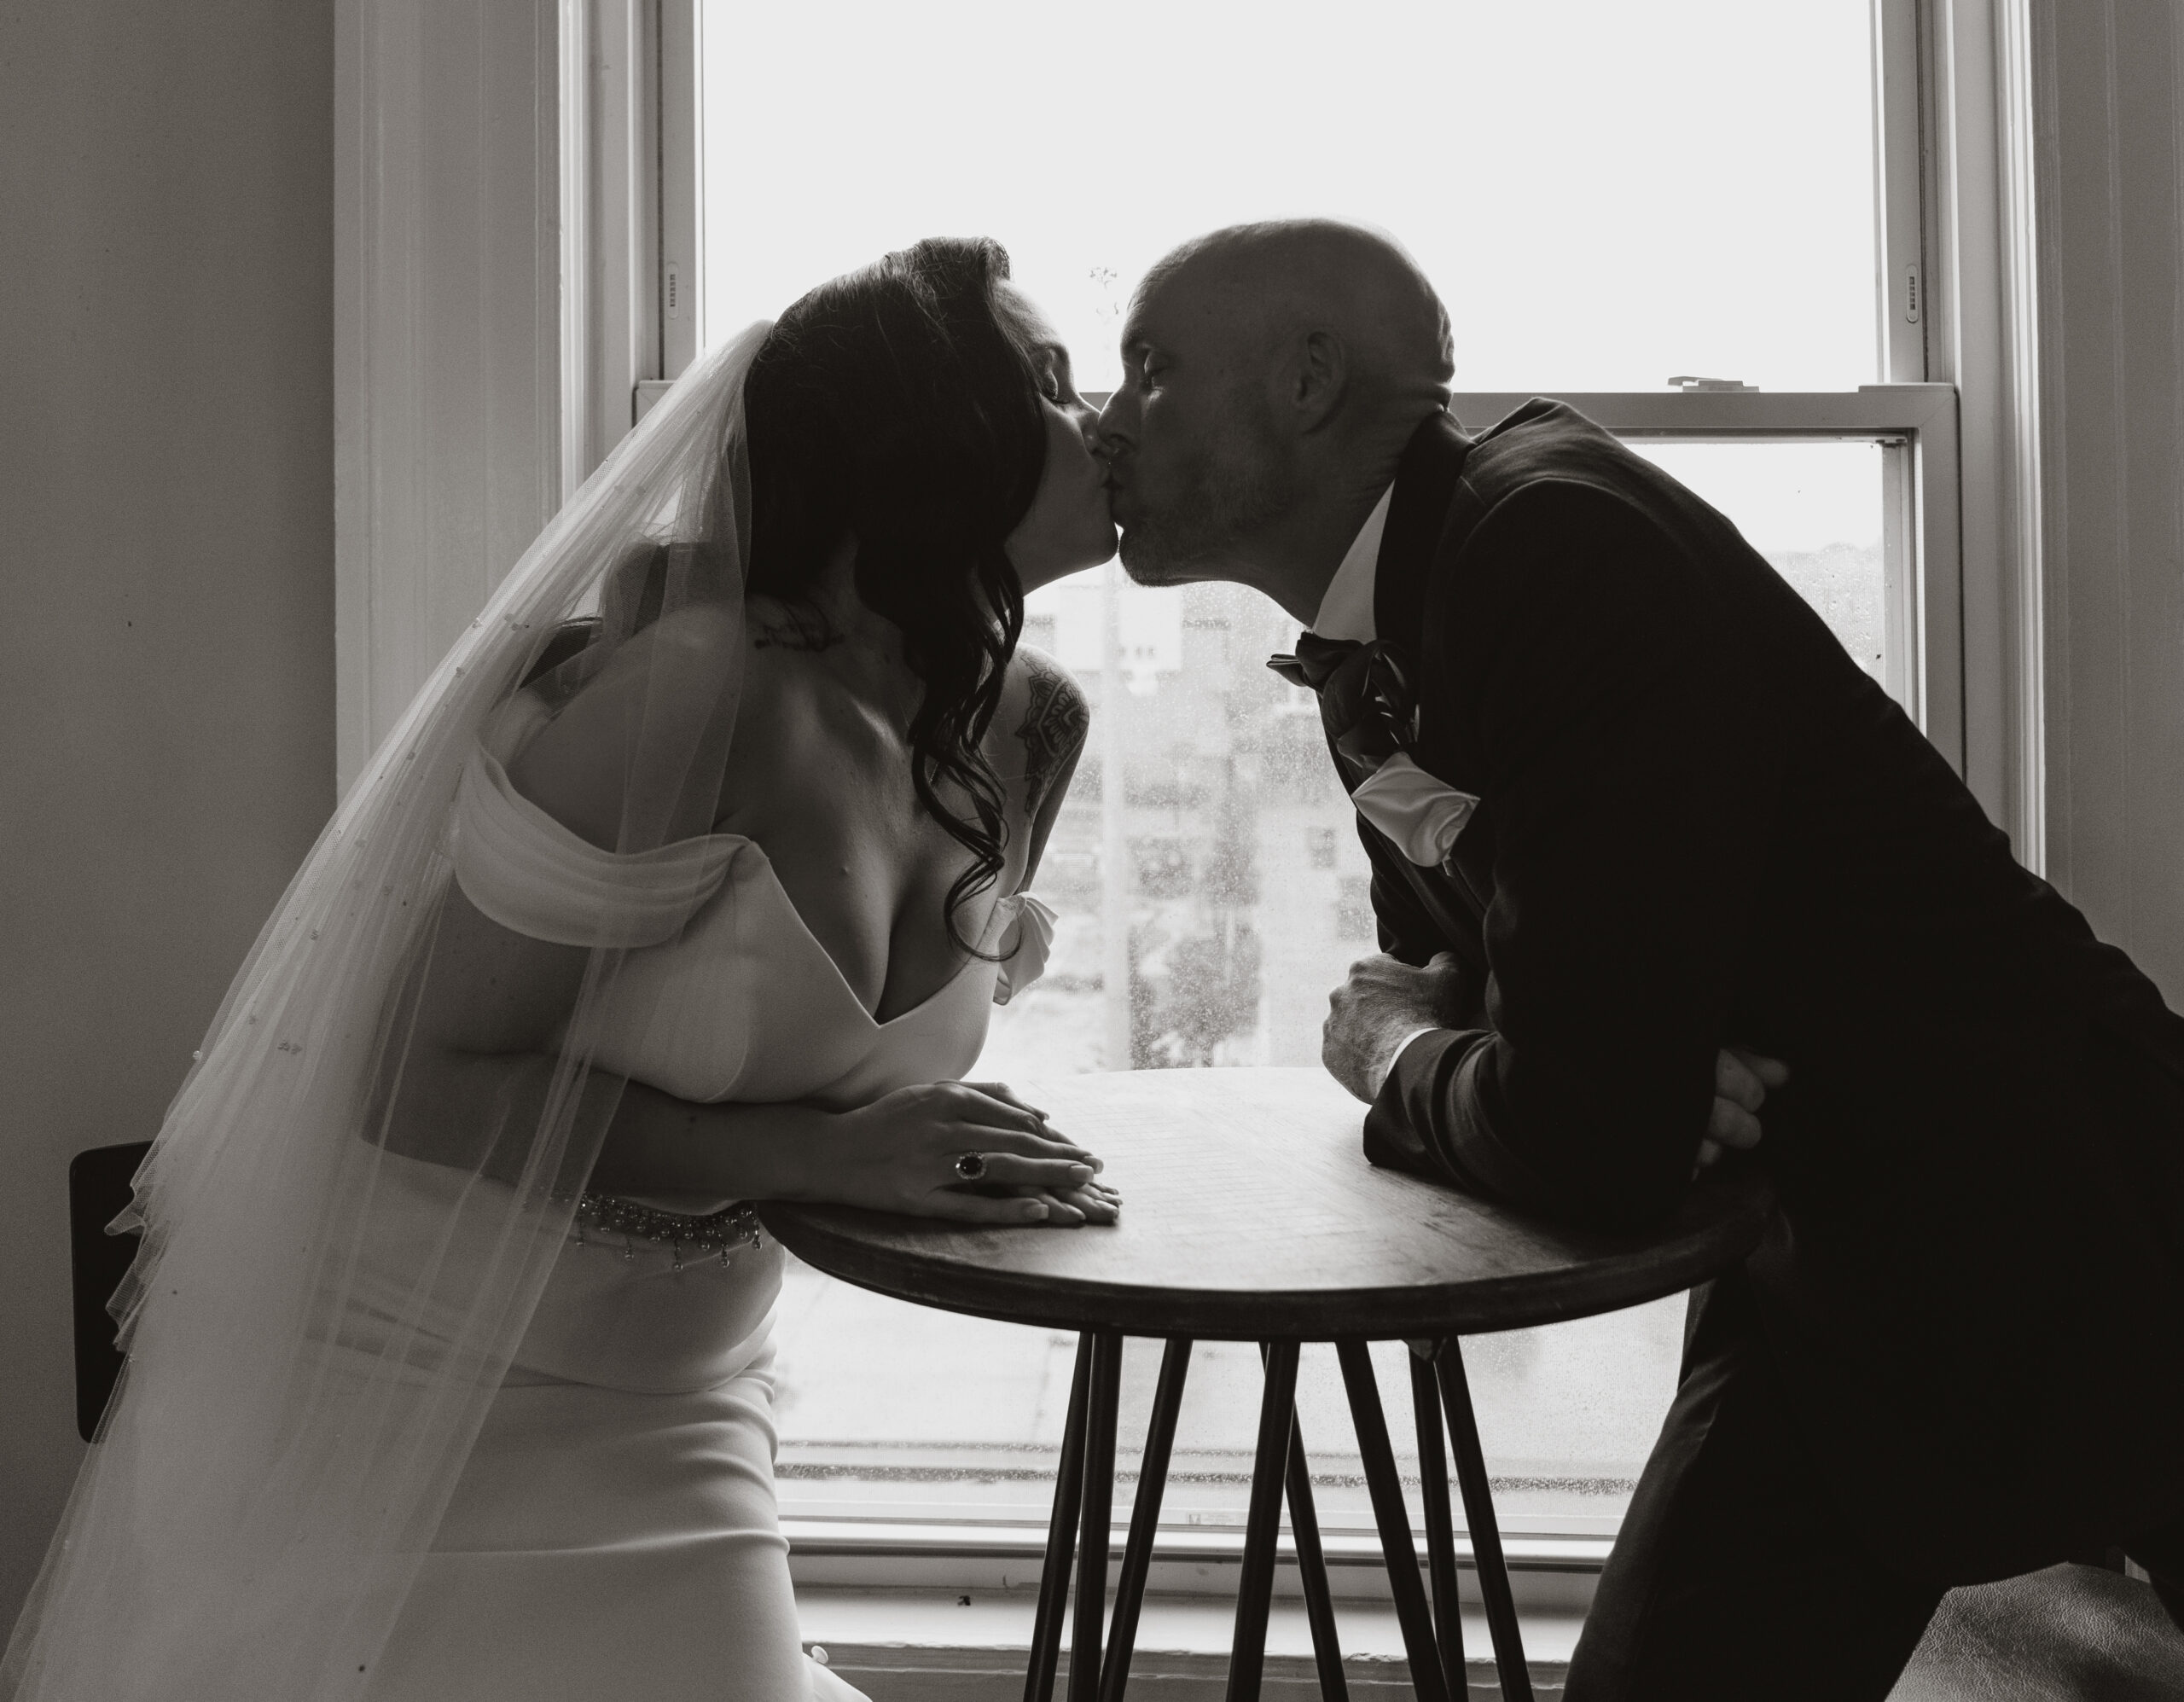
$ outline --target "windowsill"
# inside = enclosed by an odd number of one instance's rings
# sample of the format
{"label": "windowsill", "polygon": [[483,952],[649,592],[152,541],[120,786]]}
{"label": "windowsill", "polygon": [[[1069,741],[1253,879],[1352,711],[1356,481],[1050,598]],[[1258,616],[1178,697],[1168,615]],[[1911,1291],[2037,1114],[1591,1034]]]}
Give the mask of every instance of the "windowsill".
{"label": "windowsill", "polygon": [[[810,1590],[875,1595],[903,1591],[934,1592],[938,1600],[1029,1597],[1038,1583],[1047,1539],[1043,1525],[946,1524],[787,1518],[781,1523],[790,1544],[790,1571],[800,1598]],[[1583,1618],[1611,1543],[1606,1537],[1504,1534],[1503,1545],[1519,1611]],[[1241,1560],[1243,1532],[1231,1526],[1162,1530],[1148,1574],[1148,1595],[1179,1602],[1194,1597],[1233,1601]],[[1367,1613],[1386,1609],[1391,1597],[1376,1534],[1328,1529],[1321,1533],[1332,1596]],[[1301,1582],[1287,1533],[1280,1539],[1274,1588],[1277,1604],[1301,1602]],[[1468,1540],[1458,1533],[1459,1593],[1477,1607],[1476,1576]],[[1111,1532],[1110,1578],[1120,1565],[1126,1532],[1119,1527]],[[1424,1562],[1424,1536],[1414,1536],[1414,1552]]]}
{"label": "windowsill", "polygon": [[[907,1589],[807,1588],[799,1584],[798,1606],[804,1639],[825,1648],[833,1670],[880,1702],[1015,1702],[1020,1695],[1036,1604],[1030,1589],[983,1594]],[[1172,1702],[1196,1702],[1223,1694],[1234,1617],[1233,1600],[1158,1595],[1146,1598],[1132,1664],[1132,1689],[1146,1685]],[[1412,1693],[1397,1622],[1391,1606],[1345,1601],[1337,1609],[1350,1693],[1361,1697],[1409,1698]],[[1318,1697],[1309,1629],[1300,1601],[1276,1600],[1269,1618],[1263,1695],[1270,1700]],[[1531,1610],[1519,1616],[1536,1697],[1559,1697],[1583,1614]],[[1484,1615],[1464,1614],[1468,1688],[1473,1698],[1499,1697]],[[1069,1631],[1065,1624],[1060,1672],[1067,1674]]]}

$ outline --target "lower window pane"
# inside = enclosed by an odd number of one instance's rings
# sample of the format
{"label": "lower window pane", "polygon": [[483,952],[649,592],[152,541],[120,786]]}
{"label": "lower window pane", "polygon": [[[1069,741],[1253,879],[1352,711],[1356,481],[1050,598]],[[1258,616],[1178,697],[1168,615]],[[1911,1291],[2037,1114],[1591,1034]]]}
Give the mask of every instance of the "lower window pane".
{"label": "lower window pane", "polygon": [[[784,1347],[777,1399],[781,1503],[788,1514],[1043,1522],[1049,1508],[1076,1345],[1072,1335],[928,1312],[855,1290],[799,1265],[793,1270],[781,1319]],[[1529,1533],[1612,1535],[1673,1393],[1685,1302],[1679,1297],[1607,1317],[1468,1339],[1465,1360],[1503,1528]],[[1261,1390],[1257,1348],[1251,1344],[1205,1342],[1194,1350],[1163,1511],[1164,1523],[1241,1526],[1245,1516]],[[1330,1529],[1373,1528],[1347,1403],[1331,1346],[1309,1344],[1299,1370],[1298,1422],[1313,1465],[1321,1518]],[[1127,1342],[1118,1448],[1117,1519],[1127,1515],[1160,1358],[1159,1341]],[[1416,1464],[1406,1349],[1389,1342],[1373,1350],[1383,1407],[1416,1516]]]}
{"label": "lower window pane", "polygon": [[1831,441],[1690,444],[1641,440],[1629,444],[1734,520],[1746,538],[1821,614],[1853,658],[1877,679],[1886,679],[1886,612],[1882,543],[1881,449],[1874,443]]}
{"label": "lower window pane", "polygon": [[[1100,1069],[1316,1065],[1327,992],[1375,941],[1364,858],[1350,810],[1329,764],[1314,700],[1263,667],[1269,652],[1292,648],[1297,628],[1270,603],[1230,585],[1140,590],[1111,566],[1033,596],[1025,636],[1072,668],[1095,703],[1095,730],[1035,884],[1061,918],[1046,979],[995,1015],[979,1076],[1022,1081]],[[778,1414],[784,1510],[1043,1519],[1076,1346],[1069,1335],[954,1316],[885,1300],[793,1265],[781,1318]],[[1471,1339],[1465,1355],[1499,1507],[1512,1531],[1604,1534],[1612,1531],[1674,1392],[1684,1304],[1679,1297],[1601,1318]],[[1879,450],[1870,443],[1643,444],[1634,445],[1728,514],[1876,677],[1885,677]],[[1201,1344],[1194,1360],[1165,1513],[1171,1522],[1241,1523],[1257,1421],[1259,1365],[1250,1344]],[[1329,1525],[1370,1528],[1349,1413],[1330,1348],[1305,1351],[1298,1413]],[[1159,1343],[1132,1341],[1126,1351],[1117,1506],[1125,1509],[1159,1356]],[[1384,1344],[1374,1354],[1391,1429],[1407,1473],[1416,1469],[1404,1349]],[[1120,865],[1103,862],[1104,811],[1120,811]],[[1109,599],[1118,638],[1107,672]]]}

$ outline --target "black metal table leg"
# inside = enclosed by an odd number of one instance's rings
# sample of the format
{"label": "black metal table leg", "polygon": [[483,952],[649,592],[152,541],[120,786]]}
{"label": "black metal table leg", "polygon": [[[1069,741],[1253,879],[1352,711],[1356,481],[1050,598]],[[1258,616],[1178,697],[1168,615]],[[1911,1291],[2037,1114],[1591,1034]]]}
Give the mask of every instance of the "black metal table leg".
{"label": "black metal table leg", "polygon": [[1455,1455],[1458,1478],[1466,1509],[1467,1527],[1494,1649],[1496,1667],[1504,1702],[1531,1702],[1532,1694],[1514,1603],[1458,1339],[1451,1337],[1437,1345],[1435,1362]]}
{"label": "black metal table leg", "polygon": [[1063,1604],[1066,1600],[1082,1490],[1086,1414],[1094,1337],[1091,1332],[1081,1333],[1077,1353],[1042,1574],[1025,1690],[1025,1702],[1050,1702],[1058,1660]]}
{"label": "black metal table leg", "polygon": [[1067,1702],[1095,1702],[1100,1685],[1118,1404],[1122,1337],[1103,1330],[1094,1334],[1085,1428],[1077,1589]]}
{"label": "black metal table leg", "polygon": [[1417,1432],[1432,1610],[1443,1671],[1452,1697],[1465,1695],[1467,1678],[1448,1470],[1439,1398],[1432,1361],[1433,1344],[1414,1345],[1409,1356],[1414,1419]]}
{"label": "black metal table leg", "polygon": [[1348,1337],[1336,1345],[1412,1677],[1414,1691],[1420,1702],[1449,1702],[1402,1491],[1367,1343]]}
{"label": "black metal table leg", "polygon": [[1299,1348],[1295,1339],[1280,1339],[1266,1348],[1265,1379],[1253,1471],[1226,1702],[1258,1702],[1286,1468],[1294,1426],[1294,1398]]}
{"label": "black metal table leg", "polygon": [[1171,1338],[1166,1342],[1153,1407],[1128,1539],[1118,1583],[1118,1592],[1101,1671],[1099,1702],[1121,1702],[1126,1684],[1172,1449],[1173,1441],[1193,1345],[1188,1338]]}
{"label": "black metal table leg", "polygon": [[[1346,1683],[1306,1453],[1299,1423],[1292,1420],[1291,1445],[1285,1473],[1292,1530],[1323,1702],[1347,1702]],[[1269,1345],[1262,1342],[1261,1351],[1263,1365]]]}
{"label": "black metal table leg", "polygon": [[1300,1425],[1293,1424],[1287,1470],[1287,1488],[1292,1526],[1322,1702],[1347,1702],[1346,1681],[1307,1460]]}

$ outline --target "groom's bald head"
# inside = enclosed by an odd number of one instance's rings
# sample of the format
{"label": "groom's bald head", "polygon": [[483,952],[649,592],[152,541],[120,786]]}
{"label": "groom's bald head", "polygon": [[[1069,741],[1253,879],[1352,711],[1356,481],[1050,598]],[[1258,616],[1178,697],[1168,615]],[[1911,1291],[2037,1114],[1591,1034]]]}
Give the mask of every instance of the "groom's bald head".
{"label": "groom's bald head", "polygon": [[1122,336],[1125,380],[1103,415],[1125,566],[1144,584],[1211,578],[1263,578],[1250,564],[1288,549],[1316,559],[1314,517],[1371,505],[1420,421],[1445,408],[1453,368],[1449,320],[1437,294],[1413,259],[1389,236],[1361,226],[1316,218],[1235,226],[1191,240],[1154,265],[1135,292]]}
{"label": "groom's bald head", "polygon": [[1355,378],[1374,392],[1438,407],[1445,404],[1453,369],[1451,329],[1443,303],[1415,262],[1391,237],[1366,227],[1328,219],[1298,219],[1236,225],[1182,243],[1149,270],[1133,295],[1133,309],[1163,298],[1220,328],[1242,351],[1268,355],[1317,330],[1342,338],[1356,364]]}

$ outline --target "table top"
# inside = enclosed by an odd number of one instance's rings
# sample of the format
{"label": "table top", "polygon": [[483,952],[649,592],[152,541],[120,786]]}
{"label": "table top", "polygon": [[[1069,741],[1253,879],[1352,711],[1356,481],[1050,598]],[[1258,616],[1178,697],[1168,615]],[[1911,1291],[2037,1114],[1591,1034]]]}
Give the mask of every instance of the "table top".
{"label": "table top", "polygon": [[1607,1233],[1570,1228],[1367,1163],[1360,1147],[1363,1108],[1319,1069],[1248,1068],[1094,1073],[1014,1083],[1063,1133],[1098,1153],[1124,1203],[1119,1224],[1073,1229],[971,1226],[841,1206],[767,1202],[758,1209],[766,1229],[808,1264],[868,1289],[944,1310],[1031,1324],[1212,1339],[1439,1336],[1536,1326],[1620,1309],[1686,1288],[1741,1259],[1757,1242],[1774,1201],[1763,1178],[1709,1172],[1670,1218],[1640,1232]]}

